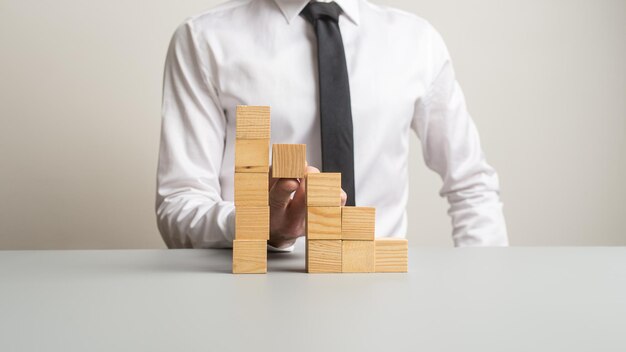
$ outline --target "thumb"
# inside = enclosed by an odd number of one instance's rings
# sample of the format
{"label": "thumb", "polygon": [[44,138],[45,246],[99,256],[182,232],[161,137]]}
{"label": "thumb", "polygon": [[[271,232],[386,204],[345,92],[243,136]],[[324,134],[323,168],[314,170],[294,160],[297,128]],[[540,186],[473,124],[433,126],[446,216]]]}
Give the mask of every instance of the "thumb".
{"label": "thumb", "polygon": [[292,193],[297,190],[300,184],[296,179],[278,179],[272,186],[269,192],[269,204],[271,208],[279,210],[285,210],[290,202]]}

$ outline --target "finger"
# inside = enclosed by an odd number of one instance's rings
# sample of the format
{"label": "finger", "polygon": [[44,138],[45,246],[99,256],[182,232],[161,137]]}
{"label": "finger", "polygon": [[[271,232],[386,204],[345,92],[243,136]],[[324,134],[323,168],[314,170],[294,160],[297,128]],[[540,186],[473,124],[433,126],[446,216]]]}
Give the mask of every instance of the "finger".
{"label": "finger", "polygon": [[[306,202],[306,178],[302,178],[304,179],[300,179],[300,186],[294,195],[292,202],[292,203],[295,202],[295,207],[298,207],[303,206]],[[306,174],[313,173],[320,173],[320,170],[318,168],[310,166],[307,163],[306,170]]]}
{"label": "finger", "polygon": [[[292,223],[296,224],[304,221],[306,214],[306,179],[301,179],[299,186],[295,192],[291,201],[288,206],[288,216]],[[307,164],[306,173],[320,173],[319,169],[318,169]]]}
{"label": "finger", "polygon": [[293,198],[290,202],[288,212],[289,210],[289,218],[296,222],[299,221],[304,221],[306,205],[306,194],[305,189],[306,191],[305,181],[301,182],[300,183],[298,188],[295,192]]}
{"label": "finger", "polygon": [[300,184],[296,179],[278,179],[271,188],[269,192],[269,204],[271,208],[278,209],[286,209],[290,202],[292,193],[297,190]]}
{"label": "finger", "polygon": [[341,205],[344,206],[346,205],[347,199],[347,194],[342,188],[341,193]]}
{"label": "finger", "polygon": [[311,166],[310,167],[307,163],[306,172],[307,174],[312,173],[320,173],[320,170],[318,168]]}

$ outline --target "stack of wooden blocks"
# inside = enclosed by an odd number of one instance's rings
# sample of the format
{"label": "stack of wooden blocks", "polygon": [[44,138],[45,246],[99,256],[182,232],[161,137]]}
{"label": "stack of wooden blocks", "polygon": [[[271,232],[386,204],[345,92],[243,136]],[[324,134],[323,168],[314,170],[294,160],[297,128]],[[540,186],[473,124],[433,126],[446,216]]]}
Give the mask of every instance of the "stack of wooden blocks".
{"label": "stack of wooden blocks", "polygon": [[235,222],[235,238],[233,244],[233,273],[267,273],[267,241],[269,237],[269,213],[268,188],[270,129],[270,107],[256,106],[237,106],[236,117],[235,165],[234,200],[236,209]]}
{"label": "stack of wooden blocks", "polygon": [[[306,144],[273,144],[272,149],[272,178],[304,179],[306,183],[306,272],[314,273],[406,272],[408,266],[408,240],[388,238],[375,240],[375,207],[341,206],[341,173],[306,173]],[[268,188],[270,129],[269,107],[238,106],[236,119],[235,182],[236,227],[233,248],[233,273],[267,273],[266,243],[269,238],[269,221]]]}
{"label": "stack of wooden blocks", "polygon": [[395,239],[391,238],[375,239],[375,207],[341,206],[341,173],[317,173],[307,175],[306,182],[307,206],[306,229],[306,265],[308,273],[360,273],[383,272],[407,272],[408,258],[407,254],[408,244],[406,239]]}

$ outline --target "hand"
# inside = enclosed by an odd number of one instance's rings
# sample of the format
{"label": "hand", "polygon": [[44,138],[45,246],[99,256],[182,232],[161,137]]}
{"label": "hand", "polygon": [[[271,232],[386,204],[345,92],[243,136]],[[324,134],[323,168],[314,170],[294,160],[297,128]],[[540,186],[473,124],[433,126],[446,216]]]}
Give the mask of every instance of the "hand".
{"label": "hand", "polygon": [[[267,242],[272,246],[278,248],[284,248],[293,245],[298,237],[304,236],[306,209],[305,178],[301,179],[286,179],[288,178],[277,179],[271,178],[269,185],[270,225],[270,240]],[[311,166],[307,166],[306,173],[320,173],[319,169]],[[346,194],[342,189],[341,204],[345,205],[347,198]]]}

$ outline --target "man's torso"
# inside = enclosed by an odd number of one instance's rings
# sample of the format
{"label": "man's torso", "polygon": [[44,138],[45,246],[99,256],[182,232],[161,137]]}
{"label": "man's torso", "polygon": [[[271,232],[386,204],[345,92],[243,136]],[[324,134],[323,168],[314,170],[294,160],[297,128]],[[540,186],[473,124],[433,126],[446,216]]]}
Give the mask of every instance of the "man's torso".
{"label": "man's torso", "polygon": [[[341,15],[339,22],[345,49],[349,77],[354,134],[356,205],[377,207],[377,236],[404,236],[406,232],[406,205],[408,194],[408,172],[409,134],[416,104],[425,94],[436,73],[432,68],[433,54],[429,42],[432,29],[428,23],[413,15],[392,9],[378,7],[365,1],[355,1],[357,12],[351,7],[351,17]],[[307,143],[307,158],[310,165],[320,167],[321,163],[316,47],[316,37],[312,26],[298,15],[288,21],[283,9],[272,0],[251,0],[247,1],[232,1],[191,19],[200,56],[206,64],[206,75],[214,86],[227,122],[225,149],[220,176],[221,189],[224,200],[233,200],[233,188],[235,112],[236,105],[271,105],[272,131],[272,143]]]}

